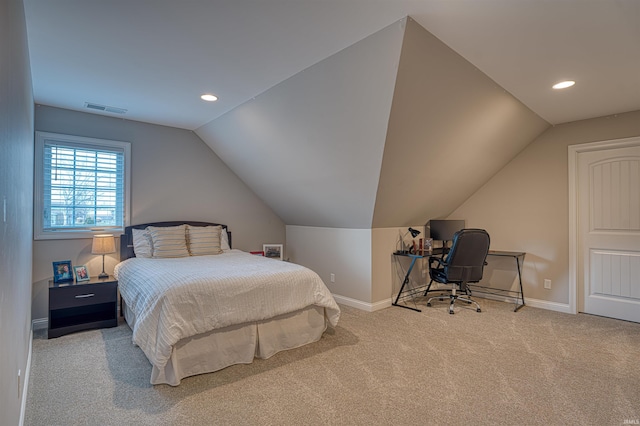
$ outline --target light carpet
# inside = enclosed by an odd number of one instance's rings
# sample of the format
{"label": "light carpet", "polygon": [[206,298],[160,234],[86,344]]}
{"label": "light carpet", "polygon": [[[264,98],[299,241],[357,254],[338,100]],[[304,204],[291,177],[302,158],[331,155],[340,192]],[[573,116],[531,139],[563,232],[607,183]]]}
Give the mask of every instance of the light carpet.
{"label": "light carpet", "polygon": [[527,307],[513,313],[513,305],[480,298],[482,313],[464,309],[450,316],[444,303],[418,312],[392,307],[371,313],[344,306],[338,328],[328,330],[319,342],[246,365],[236,365],[217,372],[184,379],[179,387],[149,385],[151,367],[141,350],[131,343],[131,329],[123,322],[116,328],[88,331],[48,340],[42,330],[34,338],[25,425],[455,425],[607,425],[640,424],[640,324],[580,314],[571,315]]}

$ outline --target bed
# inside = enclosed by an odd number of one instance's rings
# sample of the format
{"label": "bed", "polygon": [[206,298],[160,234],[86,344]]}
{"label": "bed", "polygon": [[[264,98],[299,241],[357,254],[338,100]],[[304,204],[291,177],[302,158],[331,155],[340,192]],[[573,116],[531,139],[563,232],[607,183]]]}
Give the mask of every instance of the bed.
{"label": "bed", "polygon": [[[177,386],[184,377],[216,371],[235,364],[251,363],[255,357],[266,359],[281,351],[298,347],[318,341],[328,326],[336,326],[340,316],[340,309],[319,276],[303,266],[255,255],[231,248],[231,234],[225,225],[206,222],[181,221],[148,223],[126,227],[120,241],[120,260],[113,273],[118,280],[124,318],[133,331],[133,343],[140,347],[152,364],[151,383]],[[185,234],[183,243],[180,232]]]}

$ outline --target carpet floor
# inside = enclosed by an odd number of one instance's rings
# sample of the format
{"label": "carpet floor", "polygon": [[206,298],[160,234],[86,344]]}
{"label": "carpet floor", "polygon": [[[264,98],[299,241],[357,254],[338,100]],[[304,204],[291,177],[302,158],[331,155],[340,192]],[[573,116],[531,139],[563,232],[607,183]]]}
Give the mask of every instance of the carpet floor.
{"label": "carpet floor", "polygon": [[527,307],[513,313],[513,305],[481,298],[482,313],[464,309],[449,316],[446,303],[418,312],[392,307],[371,313],[344,306],[338,327],[328,330],[319,342],[246,365],[232,366],[218,372],[186,378],[179,387],[149,385],[151,367],[142,351],[132,344],[132,332],[122,320],[118,327],[77,333],[50,340],[46,339],[46,330],[35,332],[25,420],[25,425],[428,425],[609,425],[640,424],[640,324],[581,314],[571,315]]}

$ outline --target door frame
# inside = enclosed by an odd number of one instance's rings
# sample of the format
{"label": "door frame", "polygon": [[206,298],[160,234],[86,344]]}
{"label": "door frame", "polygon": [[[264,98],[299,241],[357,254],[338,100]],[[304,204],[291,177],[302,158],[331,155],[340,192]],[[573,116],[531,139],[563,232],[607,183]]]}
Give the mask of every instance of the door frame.
{"label": "door frame", "polygon": [[578,177],[578,158],[581,153],[627,147],[640,146],[640,136],[626,138],[609,140],[573,145],[568,145],[569,181],[569,290],[569,311],[575,314],[584,310],[584,282],[577,284],[577,267],[581,253],[580,240],[578,228],[578,195],[577,191]]}

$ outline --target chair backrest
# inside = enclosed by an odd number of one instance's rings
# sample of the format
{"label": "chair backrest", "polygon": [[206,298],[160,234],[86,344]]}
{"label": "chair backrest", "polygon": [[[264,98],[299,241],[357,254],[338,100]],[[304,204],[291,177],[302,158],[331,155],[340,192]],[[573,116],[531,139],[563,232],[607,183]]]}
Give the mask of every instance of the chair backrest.
{"label": "chair backrest", "polygon": [[454,234],[452,246],[447,257],[444,272],[448,282],[477,282],[482,279],[484,267],[490,244],[490,238],[488,233],[482,229],[463,229]]}

